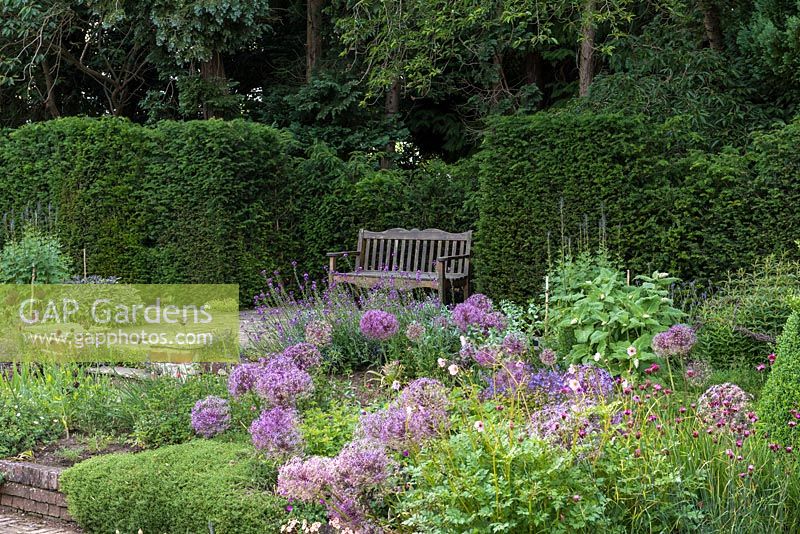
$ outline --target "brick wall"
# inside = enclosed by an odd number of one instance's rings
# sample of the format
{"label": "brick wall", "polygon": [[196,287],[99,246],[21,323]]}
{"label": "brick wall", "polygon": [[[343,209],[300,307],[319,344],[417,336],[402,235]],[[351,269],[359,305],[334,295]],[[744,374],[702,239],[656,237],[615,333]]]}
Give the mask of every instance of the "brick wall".
{"label": "brick wall", "polygon": [[60,519],[71,520],[67,512],[67,506],[64,496],[59,491],[59,477],[62,469],[54,467],[49,467],[27,462],[15,462],[0,460],[0,471],[4,476],[5,482],[0,485],[0,505],[23,511]]}

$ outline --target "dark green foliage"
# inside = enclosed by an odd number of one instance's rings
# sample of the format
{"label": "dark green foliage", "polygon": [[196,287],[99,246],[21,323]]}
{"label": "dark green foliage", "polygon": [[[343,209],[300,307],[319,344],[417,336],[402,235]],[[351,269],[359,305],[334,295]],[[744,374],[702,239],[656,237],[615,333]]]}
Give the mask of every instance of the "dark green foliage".
{"label": "dark green foliage", "polygon": [[765,361],[773,346],[773,341],[780,333],[791,312],[785,297],[800,288],[800,263],[768,257],[757,262],[746,271],[732,273],[718,291],[697,310],[696,319],[701,326],[698,332],[697,356],[710,362],[716,368],[743,367],[751,368]]}
{"label": "dark green foliage", "polygon": [[793,313],[788,320],[779,340],[776,353],[777,357],[768,380],[763,389],[757,409],[760,424],[764,431],[768,432],[771,441],[784,445],[795,445],[800,444],[800,430],[796,427],[790,427],[788,423],[798,421],[795,415],[800,408],[800,313]]}
{"label": "dark green foliage", "polygon": [[800,156],[793,148],[800,140],[800,121],[757,136],[747,153],[731,148],[714,155],[689,150],[692,145],[683,128],[648,124],[642,118],[617,115],[570,114],[561,112],[495,120],[480,155],[480,212],[477,267],[481,287],[493,296],[523,299],[539,291],[551,249],[567,248],[575,249],[603,240],[635,274],[665,270],[685,280],[721,278],[728,270],[748,267],[760,256],[785,250],[797,250],[792,241],[800,234],[800,214],[790,207],[800,202]]}
{"label": "dark green foliage", "polygon": [[205,533],[212,527],[217,534],[235,533],[240,534],[278,532],[286,516],[284,500],[268,493],[253,489],[253,474],[263,472],[255,466],[264,462],[254,456],[252,447],[240,444],[199,440],[189,443],[136,454],[116,454],[98,457],[83,462],[64,472],[61,479],[61,486],[67,497],[70,513],[85,531],[94,533],[119,532],[178,532]]}

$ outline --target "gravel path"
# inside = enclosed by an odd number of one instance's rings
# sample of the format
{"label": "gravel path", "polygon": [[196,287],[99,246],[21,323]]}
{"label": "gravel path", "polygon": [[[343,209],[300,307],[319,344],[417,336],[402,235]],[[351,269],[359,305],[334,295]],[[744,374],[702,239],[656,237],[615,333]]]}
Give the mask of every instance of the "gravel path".
{"label": "gravel path", "polygon": [[13,512],[0,508],[0,533],[5,534],[78,534],[81,532],[75,527],[67,526],[66,524],[55,521],[51,521],[36,517]]}

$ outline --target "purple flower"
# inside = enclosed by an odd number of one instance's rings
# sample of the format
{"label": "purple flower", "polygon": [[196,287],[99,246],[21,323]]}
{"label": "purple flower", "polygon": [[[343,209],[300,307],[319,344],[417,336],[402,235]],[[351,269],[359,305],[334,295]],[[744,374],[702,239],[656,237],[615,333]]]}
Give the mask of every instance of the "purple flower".
{"label": "purple flower", "polygon": [[555,351],[549,348],[546,348],[541,351],[540,356],[540,360],[544,365],[552,367],[556,363],[557,359],[557,355]]}
{"label": "purple flower", "polygon": [[330,458],[315,456],[302,461],[299,457],[294,457],[279,469],[277,483],[277,493],[287,498],[299,500],[303,502],[314,502],[327,496],[327,490],[333,484],[334,470],[334,460]]}
{"label": "purple flower", "polygon": [[198,435],[209,438],[221,433],[228,429],[230,425],[230,410],[228,401],[216,396],[209,396],[198,401],[191,410],[191,424],[193,429]]}
{"label": "purple flower", "polygon": [[273,406],[290,406],[294,404],[298,397],[310,394],[313,389],[313,382],[310,375],[298,367],[292,359],[283,354],[274,357],[266,362],[257,374],[256,382],[254,388],[256,393],[261,397],[268,400]]}
{"label": "purple flower", "polygon": [[455,306],[452,313],[452,317],[454,322],[462,332],[467,332],[471,326],[479,326],[483,324],[486,313],[476,306],[467,302],[463,302]]}
{"label": "purple flower", "polygon": [[705,423],[717,428],[728,428],[734,435],[741,435],[750,429],[752,421],[748,414],[748,409],[753,398],[738,386],[731,383],[725,383],[712,386],[705,391],[699,398],[697,404],[697,414]]}
{"label": "purple flower", "polygon": [[678,356],[686,356],[690,352],[697,341],[697,337],[694,329],[687,325],[681,324],[676,324],[666,331],[658,334],[652,339],[652,347],[655,353],[661,357]]}
{"label": "purple flower", "polygon": [[508,396],[514,395],[522,388],[527,392],[528,383],[531,373],[531,369],[529,365],[521,361],[515,361],[511,362],[503,362],[496,370],[493,375],[485,378],[488,384],[487,388],[480,394],[484,398],[490,398],[503,395]]}
{"label": "purple flower", "polygon": [[464,303],[475,307],[481,311],[485,313],[491,312],[493,308],[493,304],[491,300],[485,295],[480,293],[476,293],[467,298]]}
{"label": "purple flower", "polygon": [[406,336],[410,341],[415,342],[419,340],[424,335],[425,331],[425,327],[418,322],[411,322],[407,327],[405,332]]}
{"label": "purple flower", "polygon": [[527,340],[521,334],[515,333],[510,333],[505,336],[501,345],[502,350],[509,356],[516,357],[524,355],[528,350]]}
{"label": "purple flower", "polygon": [[399,328],[399,324],[397,319],[393,314],[380,310],[370,310],[365,312],[360,321],[360,328],[363,335],[367,338],[382,341],[388,340],[398,332]]}
{"label": "purple flower", "polygon": [[[591,365],[585,365],[571,366],[564,376],[564,381],[565,391],[569,390],[569,395],[583,401],[587,401],[592,403],[610,399],[614,390],[614,380],[607,370]],[[570,387],[570,385],[577,385],[577,387]]]}
{"label": "purple flower", "polygon": [[490,367],[496,364],[499,360],[499,355],[497,349],[489,346],[484,346],[473,353],[474,360],[482,367]]}
{"label": "purple flower", "polygon": [[532,414],[530,425],[531,433],[535,436],[562,447],[569,449],[579,441],[600,431],[599,417],[576,411],[571,403],[563,403],[561,404],[548,404]]}
{"label": "purple flower", "polygon": [[710,378],[713,372],[713,370],[707,362],[700,360],[688,362],[686,368],[685,375],[687,383],[695,387],[700,387],[706,384],[706,383]]}
{"label": "purple flower", "polygon": [[400,406],[407,407],[421,407],[429,409],[433,409],[437,408],[446,410],[449,405],[448,392],[446,387],[439,380],[428,378],[418,378],[409,383],[399,395],[397,402]]}
{"label": "purple flower", "polygon": [[331,324],[325,321],[314,320],[306,324],[305,331],[306,340],[317,347],[324,347],[328,345],[332,342],[332,336],[333,328]]}
{"label": "purple flower", "polygon": [[251,391],[255,384],[261,365],[253,363],[244,363],[233,368],[228,380],[228,391],[233,398],[237,398]]}
{"label": "purple flower", "polygon": [[249,429],[254,446],[258,449],[266,452],[271,456],[283,456],[297,451],[302,445],[302,439],[297,427],[296,416],[294,410],[277,406],[271,409],[266,410],[252,423]]}
{"label": "purple flower", "polygon": [[355,489],[360,492],[366,492],[373,488],[382,484],[388,477],[392,463],[383,447],[372,440],[354,440],[347,444],[336,457],[335,468],[336,484],[351,489]]}
{"label": "purple flower", "polygon": [[318,348],[314,344],[302,342],[288,347],[282,352],[284,356],[291,359],[298,368],[305,371],[320,364],[322,357]]}

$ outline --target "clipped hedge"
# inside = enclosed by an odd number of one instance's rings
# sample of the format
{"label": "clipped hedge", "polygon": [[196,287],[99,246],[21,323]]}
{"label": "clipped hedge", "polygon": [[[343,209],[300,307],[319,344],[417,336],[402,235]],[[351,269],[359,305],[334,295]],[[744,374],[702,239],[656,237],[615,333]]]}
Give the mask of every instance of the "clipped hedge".
{"label": "clipped hedge", "polygon": [[480,153],[477,261],[480,287],[493,296],[523,300],[541,291],[542,278],[548,266],[548,249],[556,260],[561,248],[595,246],[603,226],[608,244],[636,274],[664,269],[684,279],[719,279],[730,269],[746,268],[762,255],[787,250],[798,251],[793,242],[800,234],[800,212],[793,208],[800,200],[800,154],[795,148],[800,141],[800,121],[774,131],[758,134],[747,152],[728,148],[714,155],[693,151],[685,130],[672,130],[669,124],[654,125],[637,116],[553,113],[498,118],[492,124]]}
{"label": "clipped hedge", "polygon": [[233,533],[238,534],[277,532],[286,519],[285,500],[254,488],[254,475],[263,471],[250,445],[202,440],[135,454],[128,453],[99,456],[80,463],[62,473],[60,485],[67,498],[69,512],[82,528],[91,533],[136,532],[209,532],[210,525],[217,534]]}
{"label": "clipped hedge", "polygon": [[789,426],[790,422],[798,422],[793,412],[800,410],[800,313],[795,312],[789,318],[779,339],[776,353],[777,357],[773,366],[768,380],[762,390],[757,409],[760,425],[769,435],[770,441],[786,446],[797,446],[800,442],[800,428]]}
{"label": "clipped hedge", "polygon": [[29,125],[0,133],[0,214],[5,215],[6,227],[0,234],[0,244],[13,236],[9,222],[15,219],[18,230],[25,211],[53,226],[71,260],[74,272],[82,271],[82,249],[86,248],[89,274],[120,277],[128,283],[238,283],[243,304],[262,288],[261,271],[287,270],[294,259],[315,275],[321,275],[327,251],[353,248],[359,228],[380,230],[398,226],[436,227],[459,232],[470,228],[478,215],[467,202],[478,181],[475,174],[433,160],[413,170],[378,171],[371,159],[343,161],[323,145],[300,147],[287,132],[247,121],[165,121],[148,128],[117,118],[90,119],[73,117]]}

